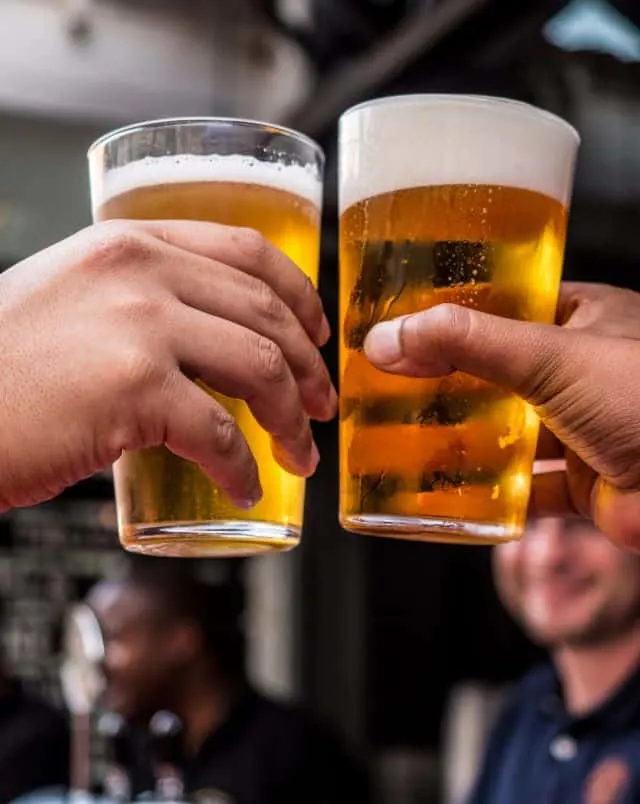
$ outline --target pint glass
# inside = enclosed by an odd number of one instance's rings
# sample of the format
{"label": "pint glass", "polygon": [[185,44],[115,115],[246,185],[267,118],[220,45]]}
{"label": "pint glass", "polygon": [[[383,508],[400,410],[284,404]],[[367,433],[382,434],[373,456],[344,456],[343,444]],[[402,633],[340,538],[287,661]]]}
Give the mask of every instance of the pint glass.
{"label": "pint glass", "polygon": [[[94,144],[89,152],[93,215],[96,222],[111,219],[191,219],[259,229],[272,244],[284,251],[316,284],[318,271],[323,155],[317,144],[295,132],[274,126],[247,121],[221,119],[159,120],[114,131]],[[175,556],[237,556],[291,548],[299,542],[304,504],[304,481],[281,468],[272,455],[270,436],[259,426],[244,402],[213,394],[237,420],[258,462],[264,497],[250,512],[235,507],[198,467],[160,447],[124,453],[113,468],[120,537],[123,546],[130,551]],[[210,282],[216,283],[214,267]]]}
{"label": "pint glass", "polygon": [[365,357],[362,344],[370,328],[377,323],[447,302],[514,319],[553,323],[562,268],[568,210],[579,138],[574,128],[553,115],[522,103],[482,97],[424,95],[379,99],[351,109],[340,120],[339,155],[341,359],[341,523],[346,529],[369,534],[461,543],[495,543],[520,537],[526,514],[538,428],[537,415],[527,404],[506,390],[458,372],[440,379],[409,379],[374,370]]}

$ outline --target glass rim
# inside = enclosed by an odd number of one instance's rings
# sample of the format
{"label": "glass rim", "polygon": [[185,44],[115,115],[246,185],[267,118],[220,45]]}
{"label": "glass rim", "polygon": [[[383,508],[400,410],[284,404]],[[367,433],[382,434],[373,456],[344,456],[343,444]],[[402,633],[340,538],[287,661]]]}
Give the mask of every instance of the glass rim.
{"label": "glass rim", "polygon": [[327,159],[324,151],[317,141],[297,130],[277,124],[246,118],[240,118],[220,116],[194,116],[192,117],[160,118],[125,125],[103,134],[90,145],[87,152],[87,158],[90,158],[97,149],[125,136],[148,130],[159,130],[165,128],[176,128],[203,125],[226,124],[284,136],[310,147],[323,162]]}
{"label": "glass rim", "polygon": [[348,108],[341,114],[340,119],[371,107],[386,105],[394,106],[404,103],[408,105],[453,104],[457,103],[463,106],[476,106],[509,108],[513,111],[520,110],[535,119],[543,120],[563,130],[570,135],[578,146],[581,142],[581,136],[575,127],[566,120],[554,113],[523,101],[497,96],[447,93],[412,93],[414,94],[383,96],[362,102]]}

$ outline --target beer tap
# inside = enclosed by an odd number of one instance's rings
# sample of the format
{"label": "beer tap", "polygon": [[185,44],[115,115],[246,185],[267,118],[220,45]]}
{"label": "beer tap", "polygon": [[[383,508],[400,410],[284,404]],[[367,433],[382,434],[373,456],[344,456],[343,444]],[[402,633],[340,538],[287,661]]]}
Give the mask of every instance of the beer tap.
{"label": "beer tap", "polygon": [[158,800],[165,802],[182,802],[184,798],[184,782],[182,769],[184,760],[183,729],[181,720],[172,712],[162,710],[155,713],[149,724],[149,731],[155,778],[155,793]]}
{"label": "beer tap", "polygon": [[60,671],[60,677],[64,699],[71,716],[71,759],[70,778],[72,795],[75,801],[90,800],[91,782],[91,715],[103,688],[102,664],[105,650],[101,629],[93,611],[85,604],[74,605],[67,616],[64,628],[63,650],[64,656]]}
{"label": "beer tap", "polygon": [[132,786],[129,771],[132,759],[130,735],[128,727],[124,719],[116,713],[108,712],[100,717],[97,726],[98,733],[102,736],[105,741],[107,760],[107,766],[105,776],[105,792],[108,798],[116,802],[126,802],[131,800]]}

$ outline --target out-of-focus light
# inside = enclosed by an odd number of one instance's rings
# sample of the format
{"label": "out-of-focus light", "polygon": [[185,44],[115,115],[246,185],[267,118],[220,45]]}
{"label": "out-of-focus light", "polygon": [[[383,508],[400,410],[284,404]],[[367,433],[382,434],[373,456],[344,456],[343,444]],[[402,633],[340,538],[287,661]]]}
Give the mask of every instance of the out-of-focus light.
{"label": "out-of-focus light", "polygon": [[549,41],[561,48],[572,51],[577,50],[589,50],[607,53],[623,61],[640,61],[640,29],[604,0],[574,0],[545,25],[544,34]]}

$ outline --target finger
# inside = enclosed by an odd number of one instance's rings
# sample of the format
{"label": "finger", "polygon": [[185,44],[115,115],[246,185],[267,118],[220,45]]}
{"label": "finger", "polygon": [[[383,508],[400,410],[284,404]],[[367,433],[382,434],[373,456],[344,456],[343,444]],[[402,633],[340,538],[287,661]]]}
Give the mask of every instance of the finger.
{"label": "finger", "polygon": [[566,458],[556,459],[536,460],[533,468],[532,491],[529,503],[530,515],[541,517],[579,516],[583,518],[592,518],[591,499],[594,484],[597,478],[596,473],[571,451],[566,451]]}
{"label": "finger", "polygon": [[591,504],[593,489],[599,475],[571,450],[567,450],[566,457],[568,485],[570,494],[575,510],[584,518],[592,518],[592,508]]}
{"label": "finger", "polygon": [[175,379],[166,385],[161,401],[165,423],[165,444],[174,454],[198,464],[203,470],[239,507],[250,508],[262,498],[262,491],[256,462],[243,435],[233,418],[218,402],[177,371]]}
{"label": "finger", "polygon": [[557,459],[563,459],[565,454],[565,448],[561,441],[545,426],[542,424],[540,428],[536,451],[536,461],[545,461]]}
{"label": "finger", "polygon": [[309,476],[315,471],[319,458],[313,439],[308,418],[303,407],[298,387],[282,352],[275,343],[247,329],[225,319],[215,318],[183,306],[176,316],[173,330],[174,352],[182,367],[192,376],[196,376],[213,390],[226,396],[246,401],[258,423],[271,434],[279,448],[274,454],[284,462],[284,468],[295,474]]}
{"label": "finger", "polygon": [[235,267],[267,283],[294,313],[312,340],[318,345],[324,345],[330,337],[330,328],[319,297],[310,280],[293,261],[255,230],[197,221],[148,221],[141,224],[147,232],[166,243],[176,246],[180,249]]}
{"label": "finger", "polygon": [[534,468],[528,514],[531,517],[565,517],[576,513],[572,502],[567,480],[567,475],[564,469],[560,470],[540,472],[536,473]]}
{"label": "finger", "polygon": [[556,313],[556,323],[559,325],[564,325],[568,323],[576,311],[584,302],[594,300],[597,296],[598,290],[603,286],[597,286],[589,283],[571,282],[561,282]]}
{"label": "finger", "polygon": [[510,389],[534,405],[542,406],[560,391],[579,381],[592,361],[595,351],[593,336],[583,333],[578,334],[553,325],[545,325],[516,321],[449,304],[443,304],[411,316],[379,324],[370,331],[365,342],[365,351],[370,361],[379,368],[392,373],[421,377],[443,376],[458,370]]}
{"label": "finger", "polygon": [[[318,350],[292,311],[268,284],[227,265],[195,256],[189,263],[189,271],[170,271],[174,275],[170,280],[178,297],[183,303],[212,315],[229,320],[261,335],[276,343],[284,355],[298,384],[303,404],[309,416],[324,421],[332,419],[337,411],[337,396],[328,371]],[[182,253],[175,249],[177,256]]]}
{"label": "finger", "polygon": [[600,284],[578,283],[563,283],[560,294],[556,322],[568,328],[588,330],[599,335],[610,337],[640,338],[640,294],[634,291]]}
{"label": "finger", "polygon": [[592,506],[595,524],[621,548],[640,553],[640,491],[622,491],[599,479],[594,486],[592,500]]}

